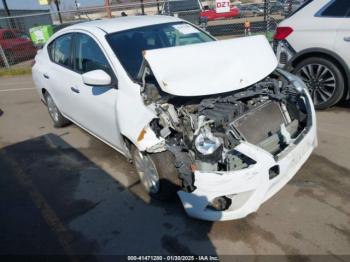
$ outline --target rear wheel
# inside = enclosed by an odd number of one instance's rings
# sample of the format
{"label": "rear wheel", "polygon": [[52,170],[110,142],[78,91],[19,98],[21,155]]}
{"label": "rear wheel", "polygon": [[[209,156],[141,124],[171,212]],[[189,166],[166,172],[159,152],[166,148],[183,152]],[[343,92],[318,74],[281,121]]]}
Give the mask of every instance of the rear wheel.
{"label": "rear wheel", "polygon": [[69,120],[68,120],[61,114],[54,101],[50,94],[47,92],[44,94],[48,109],[49,114],[52,119],[54,123],[54,127],[60,128],[58,127],[63,127],[69,124]]}
{"label": "rear wheel", "polygon": [[330,107],[336,104],[343,97],[345,85],[344,84],[344,78],[338,66],[331,61],[325,58],[317,57],[312,57],[304,60],[295,67],[294,72],[297,75],[303,80],[308,88],[314,103],[316,109],[325,109]]}
{"label": "rear wheel", "polygon": [[142,152],[140,152],[137,148],[133,146],[132,153],[133,160],[135,168],[139,176],[140,181],[145,189],[151,197],[161,200],[168,200],[173,198],[176,196],[176,192],[180,189],[182,184],[180,179],[179,179],[177,170],[174,164],[174,157],[171,153],[167,151],[159,153],[150,154]]}

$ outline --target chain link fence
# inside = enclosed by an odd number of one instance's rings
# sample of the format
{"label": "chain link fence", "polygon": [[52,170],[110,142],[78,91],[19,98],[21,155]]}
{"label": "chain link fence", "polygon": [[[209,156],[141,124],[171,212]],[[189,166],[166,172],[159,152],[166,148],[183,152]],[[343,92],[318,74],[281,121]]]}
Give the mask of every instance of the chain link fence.
{"label": "chain link fence", "polygon": [[0,9],[0,68],[25,67],[31,67],[31,62],[41,44],[33,42],[33,37],[44,37],[42,36],[30,34],[32,28],[40,26],[47,26],[49,35],[69,25],[77,23],[99,19],[109,19],[122,16],[157,15],[169,15],[178,17],[186,20],[200,27],[219,39],[238,37],[249,35],[264,34],[271,41],[275,29],[278,23],[292,12],[303,1],[289,0],[243,0],[235,2],[231,2],[229,8],[223,13],[217,12],[216,0],[203,1],[195,0],[173,0],[153,1],[142,0],[125,4],[112,4],[108,6],[100,6],[85,8],[77,8],[74,10],[56,12],[42,11],[29,11],[25,14],[16,14],[5,18]]}

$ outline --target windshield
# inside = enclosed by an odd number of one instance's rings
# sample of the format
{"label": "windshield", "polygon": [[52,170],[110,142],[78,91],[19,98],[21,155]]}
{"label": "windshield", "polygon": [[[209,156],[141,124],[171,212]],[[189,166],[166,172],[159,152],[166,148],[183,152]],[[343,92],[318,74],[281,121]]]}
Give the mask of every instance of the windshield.
{"label": "windshield", "polygon": [[185,45],[214,41],[214,39],[205,33],[189,24],[182,22],[161,24],[127,30],[110,34],[106,36],[107,41],[123,66],[128,73],[133,79],[137,78],[142,63],[143,57],[142,52],[147,50]]}

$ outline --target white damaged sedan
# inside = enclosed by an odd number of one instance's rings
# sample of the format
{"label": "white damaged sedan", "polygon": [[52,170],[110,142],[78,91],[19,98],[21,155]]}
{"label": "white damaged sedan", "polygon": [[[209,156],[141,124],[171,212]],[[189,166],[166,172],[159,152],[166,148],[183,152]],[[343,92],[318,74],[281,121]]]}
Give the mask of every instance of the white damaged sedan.
{"label": "white damaged sedan", "polygon": [[54,35],[37,55],[33,69],[33,78],[40,96],[47,106],[55,127],[61,127],[73,122],[112,147],[134,162],[142,184],[152,197],[165,200],[178,195],[186,211],[190,216],[207,220],[225,220],[242,218],[257,210],[259,206],[282,188],[297,172],[317,145],[315,113],[311,99],[305,86],[299,78],[277,68],[277,60],[265,37],[257,36],[219,41],[198,28],[178,18],[162,16],[140,16],[88,22],[74,25],[61,30]]}

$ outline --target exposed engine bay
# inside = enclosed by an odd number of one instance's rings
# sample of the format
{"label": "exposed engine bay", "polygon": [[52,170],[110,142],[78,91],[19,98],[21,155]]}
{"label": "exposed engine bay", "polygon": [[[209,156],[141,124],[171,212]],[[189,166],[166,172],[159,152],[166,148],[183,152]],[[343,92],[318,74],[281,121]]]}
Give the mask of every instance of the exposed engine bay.
{"label": "exposed engine bay", "polygon": [[215,172],[241,170],[254,164],[254,160],[236,151],[235,147],[243,141],[248,142],[268,152],[278,159],[285,148],[294,141],[307,125],[307,116],[305,107],[304,98],[286,78],[276,71],[264,79],[246,88],[236,91],[214,95],[189,97],[176,96],[163,92],[159,87],[150,70],[146,69],[143,78],[142,96],[145,104],[153,108],[159,117],[152,120],[150,127],[158,137],[164,138],[165,142],[160,147],[146,149],[150,153],[168,150],[174,154],[176,160],[175,165],[183,182],[183,189],[189,192],[194,191],[193,171],[198,170],[205,172]]}

